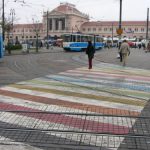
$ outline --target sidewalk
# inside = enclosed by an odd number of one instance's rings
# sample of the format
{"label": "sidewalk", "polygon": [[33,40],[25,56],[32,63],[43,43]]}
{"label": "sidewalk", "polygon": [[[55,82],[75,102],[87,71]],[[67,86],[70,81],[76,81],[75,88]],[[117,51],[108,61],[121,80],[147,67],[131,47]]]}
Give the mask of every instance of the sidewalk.
{"label": "sidewalk", "polygon": [[[84,67],[66,71],[55,75],[47,75],[47,76],[2,87],[0,89],[1,112],[0,123],[1,130],[0,137],[1,144],[7,144],[7,148],[0,144],[0,148],[9,149],[9,145],[15,149],[17,144],[21,150],[58,149],[67,149],[104,150],[112,148],[114,150],[125,150],[129,149],[148,150],[150,145],[149,141],[150,129],[149,125],[150,119],[149,98],[150,100],[150,71],[148,70],[126,67],[105,63],[96,63],[91,71]],[[103,56],[103,52],[98,54],[95,58],[102,60]],[[111,57],[107,55],[103,61],[108,61],[107,57]],[[115,62],[119,63],[116,58]]]}
{"label": "sidewalk", "polygon": [[63,50],[63,49],[59,47],[51,47],[48,49],[46,47],[40,48],[39,48],[37,53],[35,48],[33,49],[29,49],[29,53],[22,50],[12,50],[10,55],[9,53],[8,55],[8,51],[6,49],[5,54],[5,56],[18,55],[34,54],[43,53],[57,52],[61,50],[62,52]]}
{"label": "sidewalk", "polygon": [[[142,49],[138,50],[140,49],[133,49],[135,48],[131,49],[131,51],[130,55],[127,60],[127,66],[135,68],[147,69],[150,70],[149,59],[150,61],[150,53],[144,53],[146,52]],[[117,58],[118,49],[116,48],[112,48],[114,49],[104,49],[99,52],[97,52],[96,56],[96,60],[100,62],[104,62],[109,63],[121,65],[120,61]]]}

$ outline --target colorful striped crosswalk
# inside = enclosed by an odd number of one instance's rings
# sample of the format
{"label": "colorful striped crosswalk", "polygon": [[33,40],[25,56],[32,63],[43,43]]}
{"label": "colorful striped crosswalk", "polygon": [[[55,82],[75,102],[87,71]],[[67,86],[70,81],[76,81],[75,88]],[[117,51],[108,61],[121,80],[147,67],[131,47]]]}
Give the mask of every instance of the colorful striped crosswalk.
{"label": "colorful striped crosswalk", "polygon": [[[119,135],[126,135],[135,123],[136,119],[140,114],[150,98],[150,71],[148,70],[125,67],[103,63],[97,65],[91,70],[89,70],[85,67],[70,70],[54,75],[49,75],[31,80],[5,86],[0,88],[0,110],[2,110],[0,116],[0,121],[8,124],[12,124],[20,126],[23,128],[27,128],[45,130],[49,129],[79,132],[79,131],[91,133]],[[86,144],[91,140],[89,134],[87,137],[87,141],[82,139],[82,142]],[[63,114],[49,113],[49,111],[59,112]],[[69,140],[73,140],[76,141],[76,137]],[[119,142],[115,148],[117,148],[120,144]],[[87,113],[86,118],[83,114]],[[96,146],[100,146],[97,142]],[[33,112],[39,112],[37,113],[31,113]],[[42,113],[47,111],[48,113]],[[68,135],[67,139],[69,139]],[[26,112],[19,112],[24,111]]]}

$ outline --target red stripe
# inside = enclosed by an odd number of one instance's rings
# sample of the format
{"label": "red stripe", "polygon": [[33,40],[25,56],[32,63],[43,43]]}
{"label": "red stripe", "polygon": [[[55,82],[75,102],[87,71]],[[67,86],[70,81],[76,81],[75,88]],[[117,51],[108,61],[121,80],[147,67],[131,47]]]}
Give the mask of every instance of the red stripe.
{"label": "red stripe", "polygon": [[[130,129],[124,126],[119,126],[111,124],[98,122],[94,121],[92,121],[84,119],[77,118],[69,116],[67,116],[60,114],[55,114],[31,113],[18,113],[18,115],[20,115],[30,117],[37,119],[39,119],[43,121],[51,122],[59,124],[67,125],[68,126],[73,127],[90,131],[95,132],[103,133],[120,134],[128,134],[129,130]],[[0,109],[2,110],[23,111],[39,111],[39,110],[26,107],[22,106],[12,105],[13,104],[0,103]]]}

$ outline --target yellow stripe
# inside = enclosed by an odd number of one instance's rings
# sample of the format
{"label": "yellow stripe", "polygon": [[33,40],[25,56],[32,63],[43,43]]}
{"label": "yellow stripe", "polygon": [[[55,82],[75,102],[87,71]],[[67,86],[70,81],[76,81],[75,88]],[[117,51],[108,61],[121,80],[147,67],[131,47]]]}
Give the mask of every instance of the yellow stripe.
{"label": "yellow stripe", "polygon": [[62,95],[68,96],[72,96],[76,97],[85,98],[99,100],[103,101],[112,102],[124,104],[139,106],[143,106],[141,107],[145,106],[146,103],[142,101],[139,101],[135,99],[136,100],[132,100],[121,98],[117,98],[105,96],[99,96],[90,94],[86,94],[74,92],[62,91],[54,89],[50,89],[35,87],[25,86],[21,85],[17,85],[13,84],[15,85],[11,85],[9,86],[21,89],[24,89],[36,91],[50,93]]}

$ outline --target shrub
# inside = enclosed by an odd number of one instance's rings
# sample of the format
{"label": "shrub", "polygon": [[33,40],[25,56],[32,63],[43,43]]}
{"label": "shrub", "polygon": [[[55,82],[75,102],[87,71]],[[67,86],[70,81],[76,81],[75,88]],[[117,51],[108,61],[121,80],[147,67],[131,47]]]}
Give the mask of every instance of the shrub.
{"label": "shrub", "polygon": [[21,50],[22,49],[22,45],[20,44],[15,45],[9,44],[6,46],[5,45],[5,49],[8,50]]}

